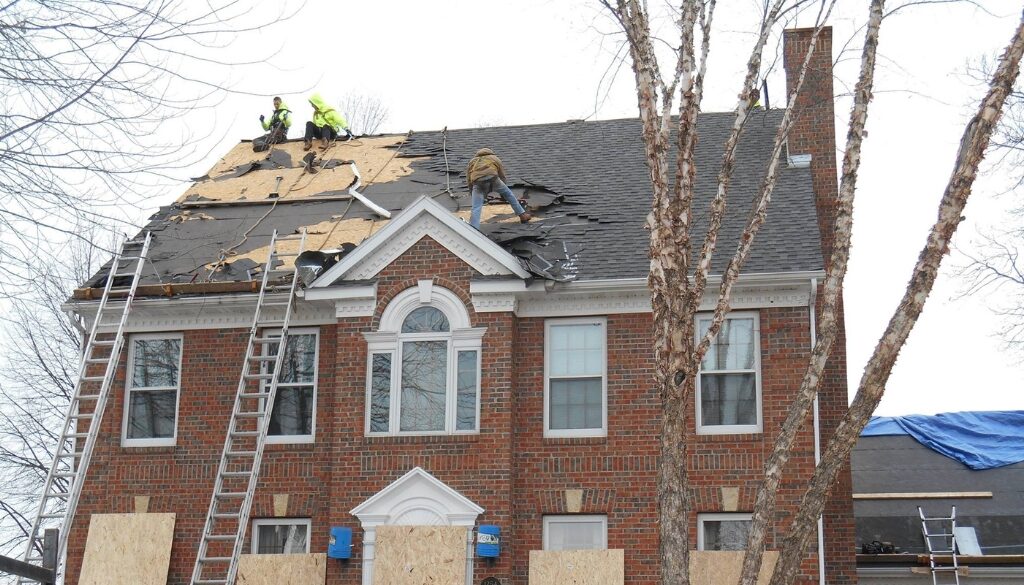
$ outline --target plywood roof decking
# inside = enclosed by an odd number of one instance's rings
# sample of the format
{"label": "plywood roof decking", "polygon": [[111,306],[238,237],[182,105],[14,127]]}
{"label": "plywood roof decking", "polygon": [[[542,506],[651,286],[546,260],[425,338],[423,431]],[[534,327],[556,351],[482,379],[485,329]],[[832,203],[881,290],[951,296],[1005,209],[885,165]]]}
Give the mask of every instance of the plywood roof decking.
{"label": "plywood roof decking", "polygon": [[[272,151],[252,152],[251,142],[240,142],[212,168],[206,177],[196,182],[178,199],[178,203],[193,201],[237,201],[270,200],[270,194],[277,192],[281,200],[291,200],[334,192],[342,192],[355,182],[355,175],[346,161],[354,161],[364,183],[390,182],[413,173],[411,165],[415,157],[399,157],[404,135],[360,138],[345,142],[335,142],[326,150],[321,150],[318,140],[311,151],[303,151],[303,141],[293,141],[275,145]],[[304,172],[303,157],[312,152],[321,161],[321,169],[315,173]],[[253,163],[262,164],[261,168],[233,176]],[[281,167],[276,164],[286,160],[291,166]],[[279,153],[270,159],[272,152]]]}

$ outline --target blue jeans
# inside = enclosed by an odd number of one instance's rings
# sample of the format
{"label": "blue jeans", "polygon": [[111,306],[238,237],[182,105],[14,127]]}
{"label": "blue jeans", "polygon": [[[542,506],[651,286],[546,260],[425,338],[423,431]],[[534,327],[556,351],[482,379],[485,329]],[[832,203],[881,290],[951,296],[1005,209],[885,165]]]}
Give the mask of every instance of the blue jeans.
{"label": "blue jeans", "polygon": [[526,212],[514,194],[504,183],[499,177],[491,177],[477,180],[472,186],[471,192],[472,196],[472,202],[471,225],[478,229],[480,225],[481,215],[484,199],[486,195],[492,192],[496,192],[503,196],[518,216]]}

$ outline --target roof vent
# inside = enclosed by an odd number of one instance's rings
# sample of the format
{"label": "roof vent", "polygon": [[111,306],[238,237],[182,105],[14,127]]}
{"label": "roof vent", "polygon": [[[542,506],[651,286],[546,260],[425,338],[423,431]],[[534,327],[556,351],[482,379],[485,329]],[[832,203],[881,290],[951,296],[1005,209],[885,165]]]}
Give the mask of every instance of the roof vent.
{"label": "roof vent", "polygon": [[811,154],[790,154],[788,157],[788,166],[791,168],[808,168],[811,166],[812,156]]}

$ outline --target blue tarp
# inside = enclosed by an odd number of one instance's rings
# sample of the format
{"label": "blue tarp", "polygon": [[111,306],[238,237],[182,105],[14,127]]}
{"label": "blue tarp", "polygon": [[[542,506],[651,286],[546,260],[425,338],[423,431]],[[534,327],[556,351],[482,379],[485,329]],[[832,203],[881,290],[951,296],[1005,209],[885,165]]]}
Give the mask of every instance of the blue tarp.
{"label": "blue tarp", "polygon": [[932,416],[924,415],[913,415],[890,417],[873,417],[860,436],[909,435],[922,444],[975,470],[991,469],[1024,461],[1024,411],[986,411],[974,412],[943,413]]}

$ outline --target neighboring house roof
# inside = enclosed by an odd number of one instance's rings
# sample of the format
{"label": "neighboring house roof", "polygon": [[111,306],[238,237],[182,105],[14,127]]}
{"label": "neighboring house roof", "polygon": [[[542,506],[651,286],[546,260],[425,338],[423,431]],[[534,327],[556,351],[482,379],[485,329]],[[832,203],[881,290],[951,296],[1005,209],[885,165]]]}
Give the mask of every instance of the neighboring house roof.
{"label": "neighboring house roof", "polygon": [[923,445],[937,452],[954,459],[975,470],[991,469],[1024,461],[1024,411],[986,411],[982,412],[961,412],[932,415],[913,415],[889,417],[873,417],[862,433],[862,437],[908,435]]}
{"label": "neighboring house roof", "polygon": [[[520,258],[527,270],[542,278],[561,280],[643,279],[648,271],[649,234],[644,227],[652,196],[637,119],[626,119],[426,132],[362,138],[317,152],[317,173],[305,171],[300,141],[279,145],[270,153],[252,153],[250,142],[241,142],[177,201],[153,214],[146,228],[156,235],[149,258],[156,270],[146,270],[142,284],[167,284],[248,281],[264,262],[271,232],[290,233],[309,227],[308,249],[335,249],[346,243],[357,245],[383,226],[385,220],[348,194],[351,187],[385,209],[397,213],[425,194],[468,222],[470,203],[465,184],[464,167],[479,147],[491,147],[504,161],[512,188],[535,212],[536,220],[523,226],[504,202],[486,207],[481,232]],[[820,270],[823,265],[810,169],[787,166],[783,161],[766,224],[759,232],[744,273],[771,273]],[[741,141],[729,198],[730,209],[721,232],[713,270],[719,274],[733,251],[748,215],[749,205],[760,185],[782,111],[759,111],[751,116]],[[695,227],[702,235],[720,164],[721,148],[733,121],[732,113],[707,113],[700,115]],[[98,286],[107,270],[101,270],[88,284]]]}
{"label": "neighboring house roof", "polygon": [[[877,540],[891,542],[906,553],[924,553],[925,549],[917,507],[921,506],[927,516],[947,516],[956,505],[958,527],[972,527],[984,556],[1024,554],[1024,463],[1015,463],[990,469],[976,470],[927,446],[909,434],[871,434],[861,437],[852,453],[851,462],[858,546]],[[971,428],[963,428],[960,435],[972,435]],[[1024,555],[1012,561],[1024,565]],[[1014,434],[1006,439],[1011,442],[1017,440]],[[979,415],[982,419],[987,413],[962,413]]]}

